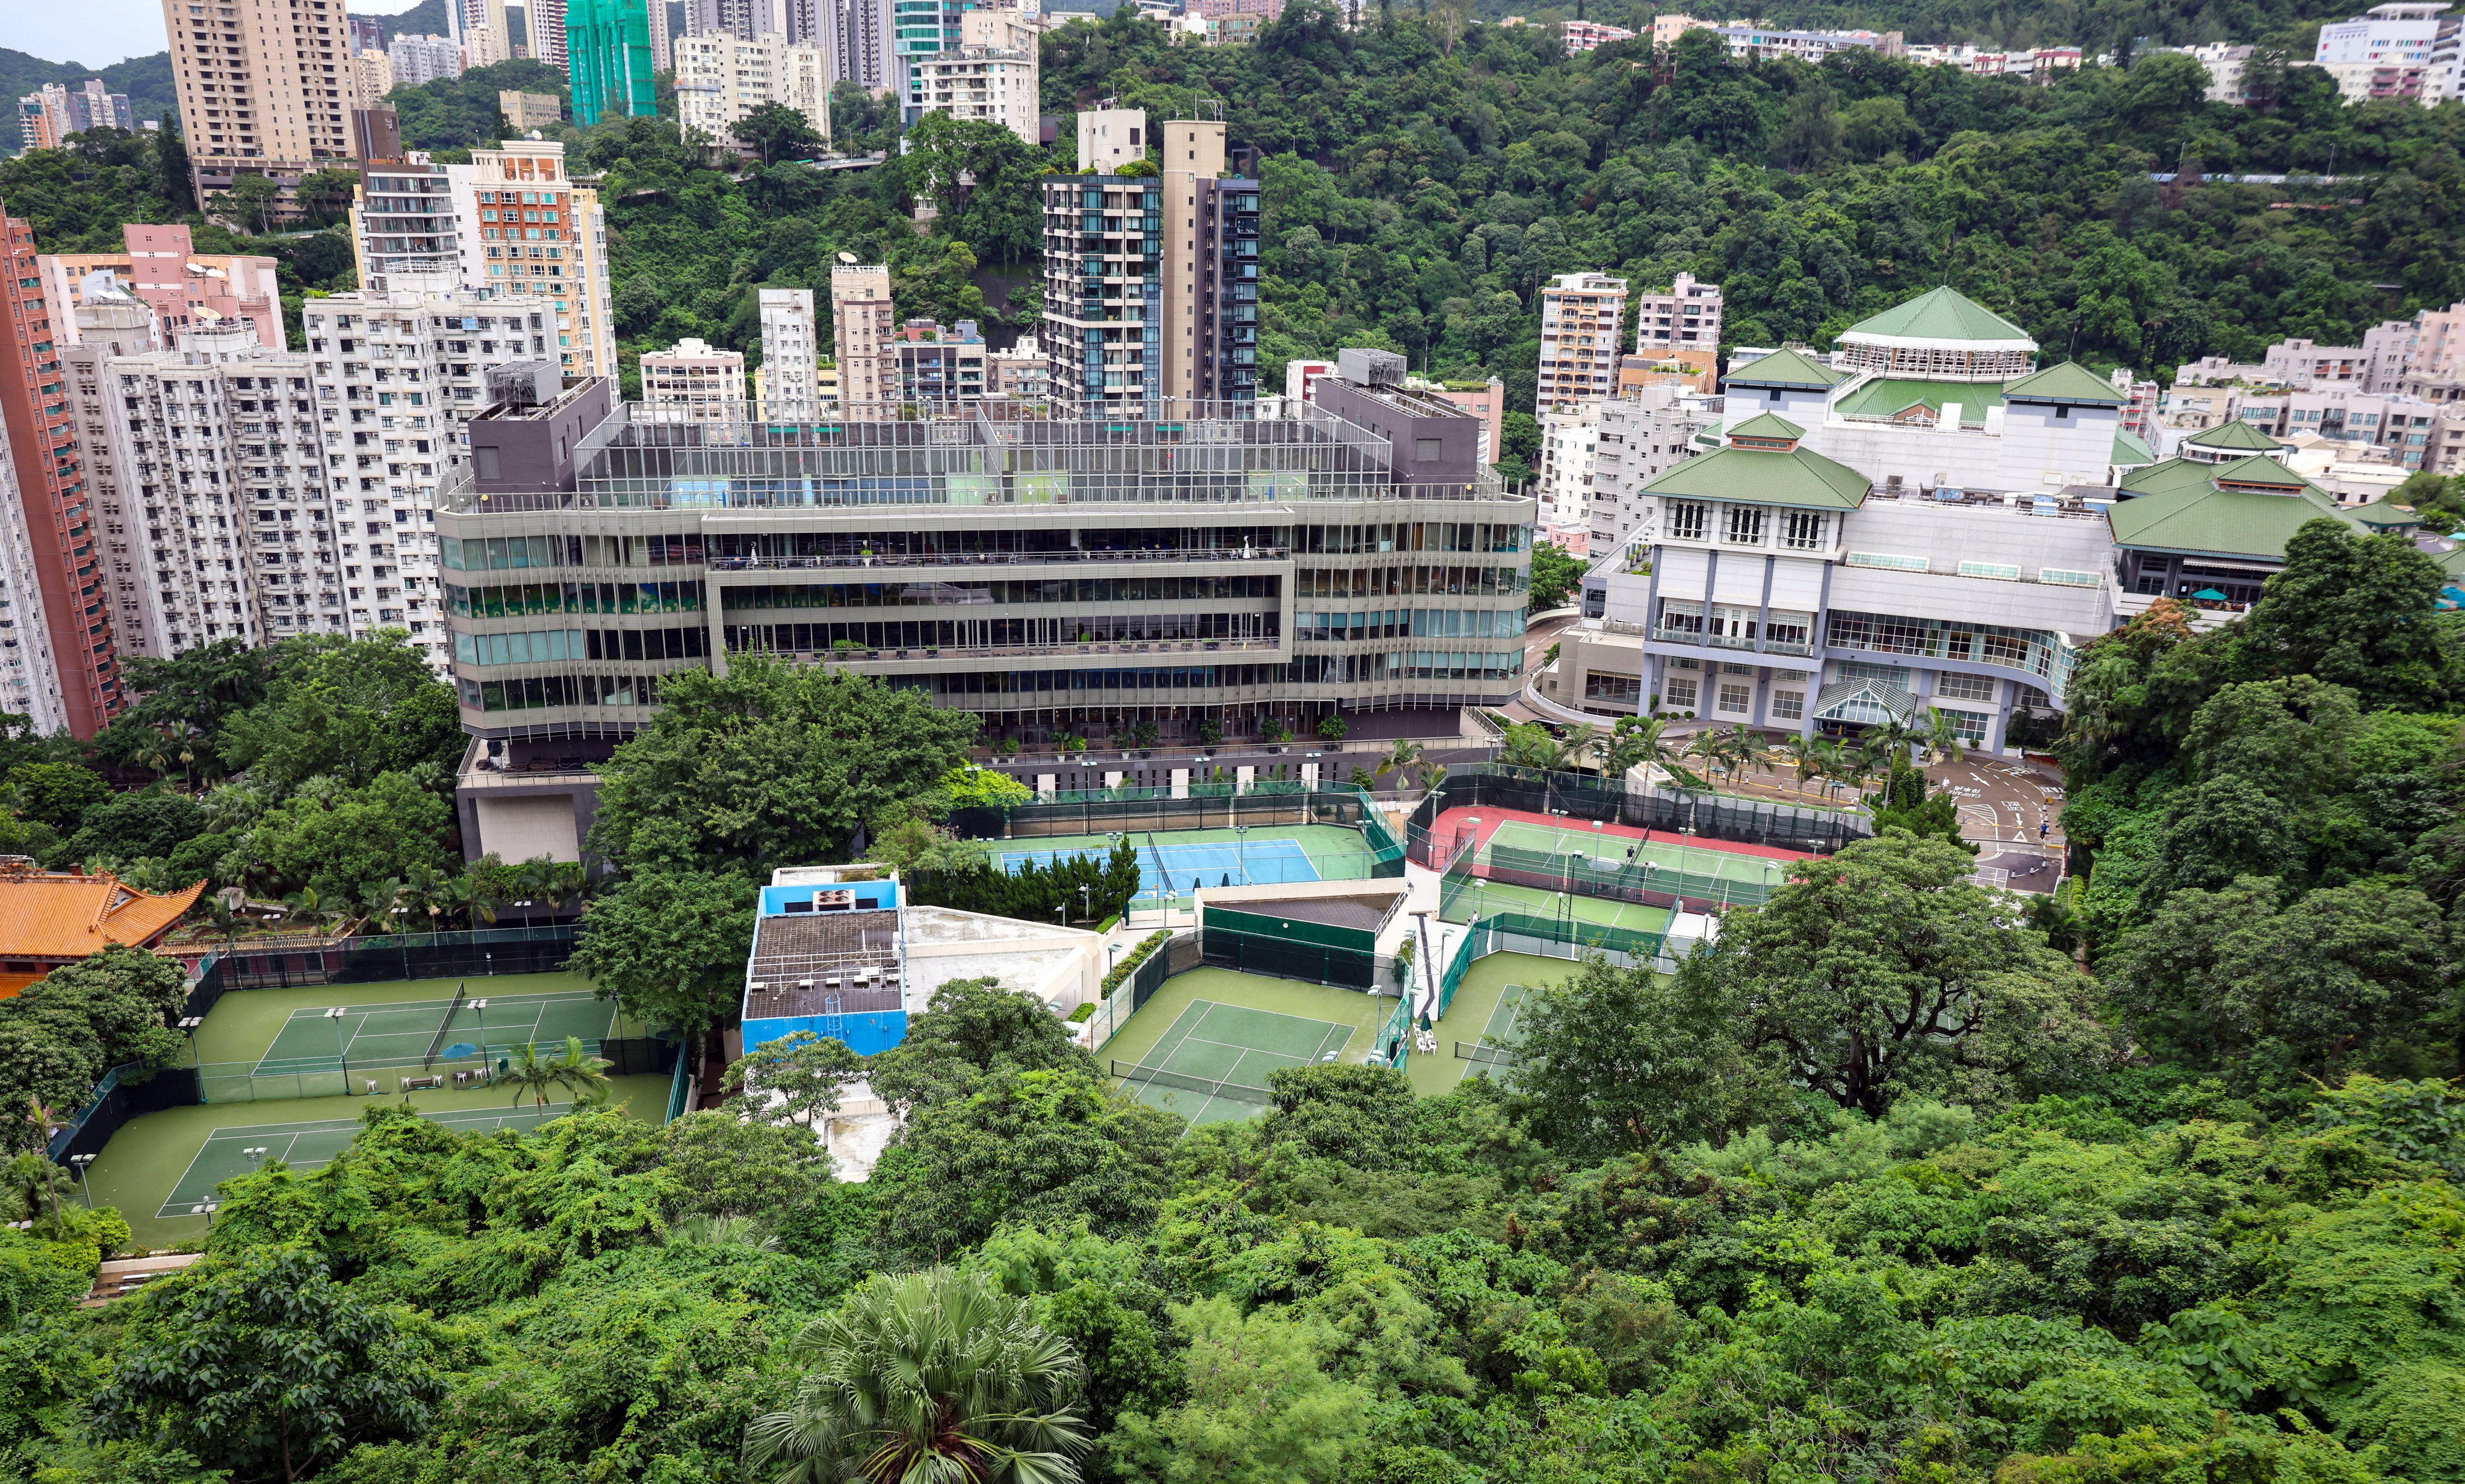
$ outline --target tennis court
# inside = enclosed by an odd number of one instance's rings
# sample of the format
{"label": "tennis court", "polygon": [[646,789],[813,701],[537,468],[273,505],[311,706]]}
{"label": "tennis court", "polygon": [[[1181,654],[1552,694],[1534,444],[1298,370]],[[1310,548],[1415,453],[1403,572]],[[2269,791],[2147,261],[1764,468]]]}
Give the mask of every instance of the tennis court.
{"label": "tennis court", "polygon": [[1270,1101],[1266,1079],[1273,1072],[1341,1059],[1356,1030],[1353,1026],[1199,999],[1185,1008],[1144,1058],[1137,1062],[1112,1061],[1112,1072],[1141,1102],[1184,1115],[1193,1123],[1253,1117]]}
{"label": "tennis court", "polygon": [[[1359,830],[1342,826],[1296,825],[1241,831],[1227,829],[1127,833],[1125,837],[1138,853],[1141,876],[1139,897],[1151,900],[1161,895],[1185,896],[1196,888],[1252,884],[1277,884],[1367,877],[1372,860]],[[1096,835],[997,843],[996,856],[1003,872],[1014,874],[1025,866],[1074,857],[1103,861],[1115,847],[1113,835]]]}
{"label": "tennis court", "polygon": [[[156,1212],[156,1220],[203,1215],[201,1207],[223,1181],[253,1172],[266,1162],[279,1160],[294,1171],[303,1173],[328,1163],[354,1141],[361,1127],[357,1118],[246,1126],[219,1129],[209,1136]],[[554,1105],[544,1111],[535,1106],[447,1110],[422,1115],[426,1119],[461,1132],[488,1132],[500,1128],[529,1129],[547,1119],[571,1111],[569,1104]]]}
{"label": "tennis court", "polygon": [[1499,1077],[1517,1041],[1516,1033],[1526,986],[1511,982],[1502,988],[1499,999],[1487,1017],[1476,1041],[1455,1040],[1454,1055],[1462,1065],[1461,1077]]}
{"label": "tennis court", "polygon": [[[511,995],[489,992],[494,981],[480,980],[476,995],[461,986],[448,999],[293,1008],[255,1067],[255,1075],[278,1075],[330,1069],[341,1063],[366,1068],[420,1066],[457,1044],[467,1057],[488,1047],[502,1049],[527,1044],[560,1044],[569,1035],[595,1042],[611,1034],[617,1007],[586,990]],[[338,995],[350,992],[348,986],[331,986]]]}

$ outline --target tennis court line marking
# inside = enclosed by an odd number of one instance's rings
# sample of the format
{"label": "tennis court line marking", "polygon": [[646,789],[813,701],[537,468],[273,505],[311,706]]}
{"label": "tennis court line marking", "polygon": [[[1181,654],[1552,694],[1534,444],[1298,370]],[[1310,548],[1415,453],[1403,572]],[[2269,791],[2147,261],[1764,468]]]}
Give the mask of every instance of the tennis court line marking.
{"label": "tennis court line marking", "polygon": [[[156,1219],[172,1219],[192,1214],[185,1208],[211,1198],[211,1187],[202,1196],[178,1197],[178,1191],[187,1185],[197,1166],[218,1143],[261,1140],[267,1146],[267,1154],[251,1167],[258,1170],[268,1162],[279,1160],[292,1169],[303,1168],[289,1158],[301,1138],[357,1130],[360,1125],[358,1119],[257,1125],[229,1125],[210,1133],[159,1207]],[[571,1104],[551,1104],[544,1115],[534,1106],[517,1104],[510,1107],[445,1109],[433,1114],[420,1114],[424,1120],[438,1122],[450,1127],[488,1123],[491,1131],[505,1126],[511,1117],[531,1116],[533,1127],[557,1116],[559,1108],[569,1112]],[[331,1162],[331,1156],[305,1167],[312,1170]],[[278,1141],[282,1144],[278,1151],[272,1147]]]}

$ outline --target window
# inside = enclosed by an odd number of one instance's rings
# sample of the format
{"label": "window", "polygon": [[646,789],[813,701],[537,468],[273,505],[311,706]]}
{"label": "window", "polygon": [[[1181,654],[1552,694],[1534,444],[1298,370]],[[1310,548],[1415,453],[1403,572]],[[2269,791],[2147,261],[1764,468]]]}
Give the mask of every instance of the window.
{"label": "window", "polygon": [[1728,507],[1724,537],[1725,543],[1744,545],[1761,545],[1764,539],[1765,511],[1761,507],[1745,505],[1733,505]]}
{"label": "window", "polygon": [[1786,548],[1797,550],[1820,550],[1826,543],[1828,518],[1825,514],[1816,512],[1789,511],[1783,516],[1782,543]]}
{"label": "window", "polygon": [[1957,710],[1943,710],[1941,714],[1951,731],[1965,746],[1982,747],[1986,740],[1989,718],[1986,715]]}
{"label": "window", "polygon": [[1959,563],[1958,569],[1960,576],[2006,581],[2018,581],[2022,569],[2015,564],[2002,564],[1965,560]]}
{"label": "window", "polygon": [[1847,554],[1846,565],[1853,567],[1864,567],[1919,572],[1928,571],[1928,559],[1921,556],[1909,556],[1851,551]]}
{"label": "window", "polygon": [[1996,699],[2000,682],[1991,677],[1958,674],[1945,674],[1939,676],[1935,692],[1941,698],[1992,702]]}
{"label": "window", "polygon": [[1723,682],[1719,687],[1719,711],[1744,715],[1751,711],[1752,699],[1752,687],[1750,683],[1739,683]]}
{"label": "window", "polygon": [[2088,587],[2100,586],[2101,574],[2091,571],[2041,568],[2038,574],[2039,582],[2052,585]]}
{"label": "window", "polygon": [[1802,691],[1776,690],[1770,693],[1769,703],[1769,716],[1772,720],[1799,720],[1803,719],[1805,696]]}
{"label": "window", "polygon": [[1442,440],[1437,438],[1415,438],[1413,446],[1413,455],[1415,462],[1428,462],[1439,459],[1442,455]]}
{"label": "window", "polygon": [[1667,505],[1669,540],[1700,541],[1707,539],[1709,505],[1699,501],[1669,501]]}
{"label": "window", "polygon": [[1641,700],[1640,677],[1592,673],[1586,676],[1585,698],[1587,701],[1614,703],[1633,707]]}
{"label": "window", "polygon": [[1666,709],[1687,711],[1695,709],[1699,693],[1697,680],[1688,676],[1671,676],[1666,682],[1664,703]]}
{"label": "window", "polygon": [[1662,636],[1691,638],[1701,634],[1703,624],[1702,609],[1699,602],[1663,598],[1661,602],[1661,612],[1658,628]]}

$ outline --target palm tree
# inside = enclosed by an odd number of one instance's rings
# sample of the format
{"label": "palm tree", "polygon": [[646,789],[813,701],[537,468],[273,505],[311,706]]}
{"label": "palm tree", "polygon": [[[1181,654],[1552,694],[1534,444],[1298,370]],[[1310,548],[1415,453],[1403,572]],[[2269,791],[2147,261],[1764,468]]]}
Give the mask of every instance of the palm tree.
{"label": "palm tree", "polygon": [[1792,736],[1783,744],[1782,751],[1801,789],[1809,781],[1823,775],[1827,744],[1819,739],[1811,739],[1802,736]]}
{"label": "palm tree", "polygon": [[1034,1323],[1030,1300],[1004,1294],[987,1277],[939,1267],[924,1272],[877,1275],[851,1294],[836,1312],[810,1321],[787,1348],[801,1373],[788,1407],[757,1417],[745,1430],[746,1461],[772,1484],[886,1484],[908,1480],[956,1483],[1077,1484],[1079,1459],[1093,1443],[1082,1421],[1064,1408],[1082,1382],[1083,1364],[1068,1341]]}
{"label": "palm tree", "polygon": [[313,931],[330,915],[321,904],[319,895],[312,886],[304,886],[296,892],[287,895],[281,899],[286,912],[286,919],[304,919]]}
{"label": "palm tree", "polygon": [[739,1214],[699,1215],[684,1218],[669,1228],[664,1239],[666,1246],[743,1246],[766,1251],[778,1251],[779,1240],[770,1234],[767,1226],[757,1217]]}
{"label": "palm tree", "polygon": [[1420,742],[1399,738],[1394,741],[1377,765],[1379,772],[1394,772],[1400,777],[1409,777],[1410,769],[1421,761],[1425,750]]}
{"label": "palm tree", "polygon": [[[526,906],[544,900],[552,913],[558,904],[556,898],[561,884],[556,864],[544,855],[526,860],[515,871],[513,881],[514,894]],[[523,925],[530,926],[530,913],[525,909]]]}
{"label": "palm tree", "polygon": [[1750,765],[1759,771],[1769,772],[1772,766],[1765,751],[1762,738],[1743,723],[1733,723],[1726,740],[1731,762],[1733,781],[1739,773]]}
{"label": "palm tree", "polygon": [[596,1106],[611,1099],[614,1089],[606,1070],[613,1064],[608,1059],[586,1052],[581,1037],[568,1035],[566,1039],[564,1052],[551,1066],[557,1083],[571,1090],[577,1106]]}
{"label": "palm tree", "polygon": [[43,1207],[48,1206],[52,1228],[57,1231],[61,1227],[61,1187],[70,1182],[71,1177],[39,1149],[18,1153],[0,1168],[0,1185],[19,1198],[29,1221],[34,1220]]}
{"label": "palm tree", "polygon": [[1941,709],[1929,707],[1917,730],[1916,740],[1922,759],[1949,764],[1961,761],[1965,754],[1965,747]]}
{"label": "palm tree", "polygon": [[1426,762],[1421,764],[1422,771],[1421,784],[1425,791],[1434,792],[1442,786],[1450,771],[1449,765],[1442,762]]}
{"label": "palm tree", "polygon": [[524,1043],[509,1059],[507,1067],[497,1076],[514,1088],[513,1104],[518,1105],[529,1096],[544,1112],[549,1104],[549,1095],[567,1081],[558,1062],[540,1059],[535,1043]]}
{"label": "palm tree", "polygon": [[1726,759],[1726,742],[1722,733],[1708,729],[1698,733],[1690,739],[1683,752],[1683,756],[1699,759],[1704,764],[1703,771],[1708,774],[1720,768]]}
{"label": "palm tree", "polygon": [[1581,771],[1589,760],[1603,753],[1607,742],[1604,734],[1591,723],[1581,723],[1566,737],[1556,740],[1552,769],[1558,771]]}
{"label": "palm tree", "polygon": [[498,896],[494,888],[481,877],[467,873],[446,882],[443,895],[447,905],[447,920],[456,910],[463,914],[468,928],[477,932],[482,919],[493,925],[497,919]]}

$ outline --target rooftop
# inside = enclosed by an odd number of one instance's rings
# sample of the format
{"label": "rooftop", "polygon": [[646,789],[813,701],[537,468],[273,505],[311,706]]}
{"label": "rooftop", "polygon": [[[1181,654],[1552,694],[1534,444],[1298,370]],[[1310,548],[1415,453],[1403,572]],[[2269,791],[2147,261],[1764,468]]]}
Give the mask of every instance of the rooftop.
{"label": "rooftop", "polygon": [[2108,522],[2117,544],[2143,550],[2282,561],[2287,542],[2301,525],[2322,517],[2355,523],[2329,497],[2273,458],[2254,456],[2218,465],[2175,459],[2132,472],[2123,479],[2119,493],[2128,497],[2108,510]]}
{"label": "rooftop", "polygon": [[1729,446],[1685,460],[1645,485],[1641,493],[1819,509],[1854,510],[1862,502],[1870,486],[1866,476],[1841,463],[1802,448],[1776,449]]}
{"label": "rooftop", "polygon": [[1886,343],[1958,343],[1990,345],[1996,348],[2035,350],[2037,345],[2024,330],[1946,285],[1903,302],[1861,321],[1839,335],[1843,343],[1856,341]]}
{"label": "rooftop", "polygon": [[1797,388],[1828,389],[1845,379],[1844,375],[1792,347],[1785,347],[1750,362],[1743,368],[1732,370],[1725,380],[1730,386]]}
{"label": "rooftop", "polygon": [[746,984],[745,1017],[767,1019],[834,1013],[857,1013],[904,1009],[897,910],[811,913],[759,918]]}
{"label": "rooftop", "polygon": [[39,961],[56,963],[81,959],[114,943],[142,947],[158,940],[195,903],[205,887],[202,881],[177,893],[158,897],[126,885],[109,874],[52,873],[10,868],[0,872],[0,960]]}
{"label": "rooftop", "polygon": [[2110,381],[2099,377],[2076,363],[2066,362],[2034,372],[2003,385],[2002,393],[2005,400],[2076,405],[2121,406],[2129,400],[2126,393],[2116,388]]}
{"label": "rooftop", "polygon": [[1832,409],[1843,417],[1887,420],[1899,419],[1915,408],[1922,408],[1929,418],[1939,419],[1944,407],[1957,403],[1963,427],[1983,427],[1987,410],[2003,405],[2005,389],[2001,383],[1879,378],[1849,390]]}

